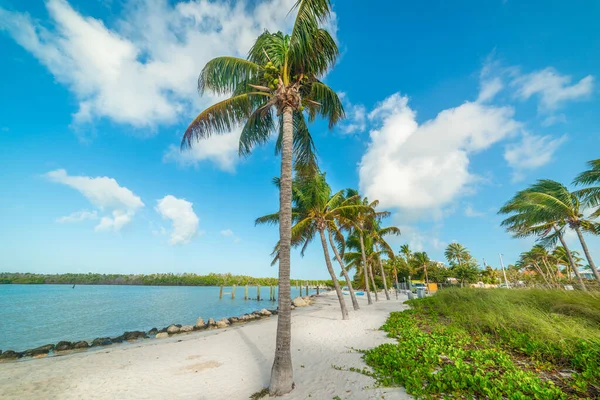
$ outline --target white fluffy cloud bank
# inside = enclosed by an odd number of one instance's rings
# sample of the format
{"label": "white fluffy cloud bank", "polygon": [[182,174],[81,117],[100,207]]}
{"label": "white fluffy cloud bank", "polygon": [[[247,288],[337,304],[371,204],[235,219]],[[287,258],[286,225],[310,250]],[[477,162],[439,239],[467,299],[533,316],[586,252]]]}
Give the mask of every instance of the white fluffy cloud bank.
{"label": "white fluffy cloud bank", "polygon": [[[75,8],[67,0],[46,0],[47,16],[32,16],[27,13],[0,8],[0,31],[5,31],[52,73],[57,81],[69,88],[78,101],[78,110],[73,114],[74,123],[84,123],[103,118],[152,132],[156,126],[189,119],[202,108],[217,101],[214,97],[199,98],[196,89],[197,77],[207,61],[217,56],[231,55],[244,57],[258,35],[266,28],[273,31],[290,29],[294,15],[287,15],[296,0],[230,1],[222,0],[216,1],[204,0],[171,2],[164,0],[124,1],[122,15],[109,23],[85,14],[85,7],[81,5]],[[220,168],[231,170],[236,158],[238,131],[223,139],[203,141],[196,150],[181,154],[177,151],[169,150],[167,159],[190,165],[202,160],[215,161]],[[335,19],[331,29],[336,30]]]}
{"label": "white fluffy cloud bank", "polygon": [[[98,211],[103,215],[95,229],[100,231],[105,230],[119,231],[124,226],[130,223],[135,213],[145,205],[139,197],[130,190],[125,187],[120,186],[114,178],[104,177],[71,176],[63,169],[53,170],[44,175],[50,180],[54,182],[63,184],[75,189],[88,199],[93,206],[97,207]],[[91,212],[80,211],[59,219],[59,222],[74,222],[86,219],[96,219],[98,216],[97,211]]]}
{"label": "white fluffy cloud bank", "polygon": [[188,244],[198,231],[199,219],[193,210],[193,204],[183,199],[176,198],[170,194],[157,201],[156,211],[164,218],[171,221],[172,225],[172,230],[169,241],[171,245]]}
{"label": "white fluffy cloud bank", "polygon": [[408,106],[408,97],[394,94],[379,104],[369,115],[369,120],[376,125],[370,132],[371,142],[361,161],[359,168],[360,190],[370,198],[379,199],[382,206],[406,209],[438,209],[464,193],[477,178],[469,169],[469,156],[485,149],[505,138],[518,132],[520,125],[513,117],[514,111],[509,107],[495,107],[472,102],[467,102],[458,107],[442,111],[433,119],[420,124],[416,121],[416,113]]}

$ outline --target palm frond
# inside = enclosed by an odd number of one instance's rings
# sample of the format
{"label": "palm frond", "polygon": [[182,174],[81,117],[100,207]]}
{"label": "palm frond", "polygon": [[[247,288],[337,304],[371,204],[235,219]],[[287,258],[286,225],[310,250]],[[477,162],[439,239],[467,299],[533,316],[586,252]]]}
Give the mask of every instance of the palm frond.
{"label": "palm frond", "polygon": [[316,116],[319,115],[328,120],[329,128],[332,129],[336,123],[345,117],[345,112],[341,101],[336,93],[329,86],[317,81],[311,84],[310,91],[305,100],[310,100],[319,103],[319,106],[311,107],[309,109],[309,121],[313,122]]}
{"label": "palm frond", "polygon": [[254,101],[258,98],[264,98],[269,95],[259,92],[252,92],[234,96],[213,105],[209,107],[197,116],[187,128],[181,143],[182,148],[188,147],[192,145],[192,141],[208,138],[213,134],[223,134],[231,131],[236,127],[242,124],[252,113],[254,106]]}
{"label": "palm frond", "polygon": [[201,72],[198,81],[198,90],[203,95],[207,90],[218,94],[229,94],[235,91],[240,84],[247,82],[258,76],[261,72],[261,67],[257,64],[251,61],[233,57],[217,57],[208,62]]}

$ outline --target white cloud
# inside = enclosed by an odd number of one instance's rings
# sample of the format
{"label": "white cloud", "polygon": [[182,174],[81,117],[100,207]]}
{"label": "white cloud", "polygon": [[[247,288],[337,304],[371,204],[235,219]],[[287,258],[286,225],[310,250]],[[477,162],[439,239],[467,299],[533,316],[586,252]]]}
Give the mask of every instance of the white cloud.
{"label": "white cloud", "polygon": [[498,77],[494,77],[490,79],[483,79],[481,83],[480,93],[478,97],[477,102],[484,102],[492,100],[504,87],[502,80]]}
{"label": "white cloud", "polygon": [[156,211],[164,218],[171,220],[173,229],[171,233],[169,242],[173,245],[182,244],[188,244],[198,231],[199,219],[193,210],[193,204],[183,199],[179,199],[171,195],[168,195],[157,201]]}
{"label": "white cloud", "polygon": [[361,191],[370,198],[381,200],[381,206],[412,210],[438,210],[466,192],[477,177],[469,171],[469,156],[485,149],[520,130],[520,124],[513,119],[514,110],[510,107],[494,107],[468,101],[458,107],[442,111],[433,119],[420,124],[416,121],[416,114],[408,105],[408,98],[396,93],[383,101],[368,115],[377,128],[370,131],[371,142],[359,165],[359,184]]}
{"label": "white cloud", "polygon": [[594,80],[593,76],[589,75],[581,79],[579,82],[572,84],[572,77],[568,75],[562,75],[553,68],[549,67],[539,71],[517,77],[511,84],[516,87],[518,96],[523,99],[528,99],[534,95],[538,95],[540,100],[540,110],[545,111],[551,111],[556,109],[568,101],[578,100],[587,98],[592,92]]}
{"label": "white cloud", "polygon": [[475,217],[480,217],[484,215],[486,215],[482,212],[476,211],[471,204],[467,204],[467,205],[464,212],[465,216],[474,218]]}
{"label": "white cloud", "polygon": [[541,123],[542,126],[546,127],[559,123],[565,123],[567,122],[566,115],[564,114],[559,114],[557,115],[551,115],[545,118]]}
{"label": "white cloud", "polygon": [[94,220],[98,218],[97,211],[93,211],[89,212],[89,211],[82,210],[77,212],[71,213],[70,215],[61,217],[57,219],[57,222],[62,223],[67,223],[80,222],[86,220]]}
{"label": "white cloud", "polygon": [[224,229],[226,230],[221,230],[220,233],[222,236],[227,237],[233,238],[233,242],[235,243],[239,243],[241,240],[238,236],[237,237],[231,229]]}
{"label": "white cloud", "polygon": [[95,230],[110,230],[119,231],[122,227],[130,222],[138,209],[142,208],[144,205],[140,198],[131,191],[125,187],[120,186],[115,179],[107,177],[70,176],[65,169],[53,170],[44,175],[51,181],[63,184],[77,190],[91,202],[100,212],[111,213],[102,217]]}
{"label": "white cloud", "polygon": [[[297,0],[229,1],[216,1],[206,0],[170,2],[164,0],[128,1],[123,4],[123,13],[108,23],[75,9],[65,0],[46,0],[48,19],[42,22],[26,13],[9,11],[0,8],[0,31],[5,31],[53,74],[56,80],[67,87],[77,97],[78,109],[72,117],[76,124],[106,118],[119,123],[131,125],[142,132],[154,133],[156,126],[189,119],[201,109],[216,101],[215,97],[199,97],[196,89],[197,77],[207,61],[217,56],[230,55],[245,57],[254,40],[264,30],[290,30],[295,16],[287,14]],[[225,138],[205,141],[200,148],[179,155],[171,148],[167,158],[186,164],[193,164],[203,160],[215,161],[222,169],[233,170],[239,132],[234,132]],[[337,31],[335,13],[330,26],[333,32]]]}
{"label": "white cloud", "polygon": [[505,149],[504,158],[514,170],[513,177],[514,182],[522,180],[525,176],[525,172],[545,165],[551,161],[553,156],[556,151],[567,139],[566,135],[556,138],[552,138],[551,136],[535,135],[524,132],[520,142],[508,145]]}
{"label": "white cloud", "polygon": [[367,114],[365,106],[361,104],[354,104],[349,101],[347,94],[343,92],[339,92],[338,95],[343,102],[346,115],[346,119],[340,123],[339,128],[340,131],[345,134],[353,134],[362,132],[366,130]]}

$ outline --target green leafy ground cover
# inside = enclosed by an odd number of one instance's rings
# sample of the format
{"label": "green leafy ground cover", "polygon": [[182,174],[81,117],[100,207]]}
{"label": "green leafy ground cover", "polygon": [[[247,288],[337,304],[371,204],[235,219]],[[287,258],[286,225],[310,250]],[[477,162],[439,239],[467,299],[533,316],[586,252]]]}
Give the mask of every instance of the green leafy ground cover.
{"label": "green leafy ground cover", "polygon": [[372,375],[382,386],[401,386],[418,398],[538,399],[589,399],[600,398],[600,299],[598,295],[575,292],[536,290],[502,290],[448,289],[428,298],[409,301],[411,310],[392,313],[382,328],[397,342],[383,345],[364,352],[364,359],[373,370]]}

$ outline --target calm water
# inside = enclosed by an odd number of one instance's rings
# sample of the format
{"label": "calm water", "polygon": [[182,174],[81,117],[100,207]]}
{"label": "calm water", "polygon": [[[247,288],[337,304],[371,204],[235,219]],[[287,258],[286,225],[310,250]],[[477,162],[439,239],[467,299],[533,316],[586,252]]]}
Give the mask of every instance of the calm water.
{"label": "calm water", "polygon": [[[171,324],[194,325],[198,317],[219,319],[239,315],[264,308],[276,308],[277,302],[244,300],[244,287],[236,288],[236,299],[232,300],[230,295],[225,295],[219,300],[219,287],[176,287],[77,285],[74,289],[69,285],[0,285],[0,349],[20,351],[63,340],[92,340],[98,337],[116,337],[125,331],[142,330],[147,331],[155,327],[160,329]],[[261,287],[261,298],[269,299],[269,287]],[[249,296],[256,298],[256,287],[249,287]],[[292,299],[300,293],[292,287]],[[231,288],[224,288],[224,292],[231,292]]]}

